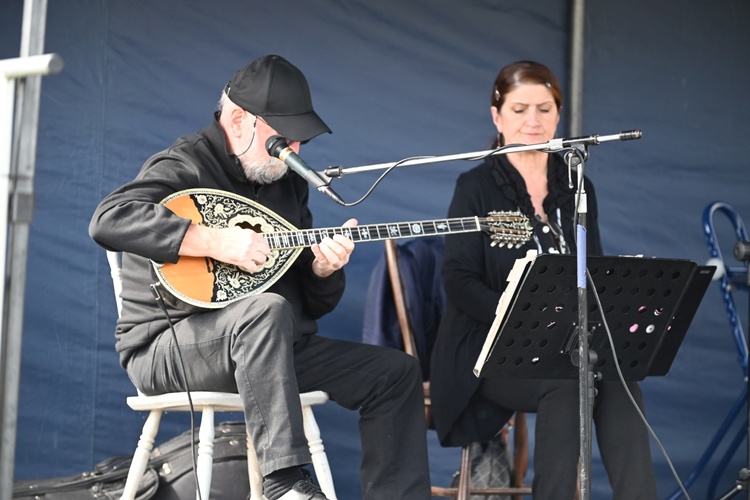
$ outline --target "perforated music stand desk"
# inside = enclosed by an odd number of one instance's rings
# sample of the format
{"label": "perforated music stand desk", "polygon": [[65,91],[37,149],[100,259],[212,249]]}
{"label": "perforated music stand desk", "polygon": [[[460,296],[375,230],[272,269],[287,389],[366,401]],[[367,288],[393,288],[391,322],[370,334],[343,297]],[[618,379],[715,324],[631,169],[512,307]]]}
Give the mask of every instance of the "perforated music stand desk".
{"label": "perforated music stand desk", "polygon": [[[637,257],[587,256],[587,267],[598,291],[605,317],[612,333],[621,371],[626,380],[642,380],[649,375],[665,375],[670,367],[715,269],[711,266],[698,266],[694,261]],[[580,377],[577,365],[572,362],[571,353],[577,358],[578,342],[578,299],[576,255],[543,254],[537,256],[531,251],[526,258],[519,259],[509,275],[507,287],[498,305],[497,314],[474,370],[476,376],[493,377],[572,379]],[[589,349],[596,353],[597,360],[593,369],[606,380],[618,379],[614,356],[602,321],[601,312],[587,281]]]}

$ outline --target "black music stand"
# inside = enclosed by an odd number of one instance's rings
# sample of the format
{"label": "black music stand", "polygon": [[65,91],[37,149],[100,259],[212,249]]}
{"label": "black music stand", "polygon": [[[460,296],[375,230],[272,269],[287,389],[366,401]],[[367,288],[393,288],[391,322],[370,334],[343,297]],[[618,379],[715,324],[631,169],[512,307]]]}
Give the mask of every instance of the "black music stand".
{"label": "black music stand", "polygon": [[[665,375],[669,369],[696,310],[707,288],[714,270],[713,266],[698,266],[694,261],[635,257],[588,257],[587,268],[596,287],[614,341],[616,360],[602,322],[602,315],[589,285],[587,290],[589,346],[593,370],[601,374],[601,379],[612,380],[620,378],[614,364],[619,363],[624,380],[642,380],[649,375]],[[525,259],[519,259],[508,279],[508,285],[498,306],[497,315],[474,371],[480,377],[544,378],[578,378],[578,299],[576,283],[576,255],[544,254],[535,257],[532,251]]]}
{"label": "black music stand", "polygon": [[[693,261],[632,257],[588,257],[586,266],[601,303],[600,309],[590,286],[586,286],[587,324],[582,332],[578,327],[579,311],[578,255],[537,254],[530,250],[526,257],[517,260],[508,277],[508,284],[498,304],[496,316],[474,369],[477,377],[572,379],[587,380],[587,386],[593,390],[595,379],[618,380],[618,364],[624,380],[642,380],[648,375],[662,375],[667,373],[716,267],[696,265]],[[580,405],[581,460],[591,444],[591,412],[581,397]],[[579,338],[588,346],[588,366],[579,369]],[[581,493],[590,478],[582,466],[580,472]],[[602,313],[612,334],[614,352],[604,325]],[[588,399],[593,408],[593,394]]]}

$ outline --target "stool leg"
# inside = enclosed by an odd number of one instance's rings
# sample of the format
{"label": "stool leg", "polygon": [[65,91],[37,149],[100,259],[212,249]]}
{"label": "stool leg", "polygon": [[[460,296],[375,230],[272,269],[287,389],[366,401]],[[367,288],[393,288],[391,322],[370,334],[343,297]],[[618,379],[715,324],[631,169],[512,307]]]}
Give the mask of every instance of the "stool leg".
{"label": "stool leg", "polygon": [[199,437],[197,465],[198,486],[201,492],[196,491],[196,500],[209,500],[212,476],[214,437],[214,409],[211,407],[205,407],[202,412],[201,421],[199,432]]}
{"label": "stool leg", "polygon": [[302,407],[303,414],[304,430],[308,443],[311,454],[316,477],[321,489],[328,499],[332,500],[336,500],[335,491],[331,472],[329,464],[322,440],[320,436],[320,431],[314,416],[312,408],[308,404]]}
{"label": "stool leg", "polygon": [[263,500],[262,491],[263,478],[261,473],[257,456],[250,434],[248,432],[247,437],[248,471],[248,474],[250,486],[250,496],[249,500]]}
{"label": "stool leg", "polygon": [[472,472],[471,467],[472,451],[471,444],[465,446],[462,448],[461,461],[459,483],[457,496],[457,500],[469,500],[469,493],[471,485],[471,476]]}
{"label": "stool leg", "polygon": [[162,413],[161,410],[152,410],[144,424],[129,470],[121,500],[134,500],[139,486],[148,464],[158,430]]}

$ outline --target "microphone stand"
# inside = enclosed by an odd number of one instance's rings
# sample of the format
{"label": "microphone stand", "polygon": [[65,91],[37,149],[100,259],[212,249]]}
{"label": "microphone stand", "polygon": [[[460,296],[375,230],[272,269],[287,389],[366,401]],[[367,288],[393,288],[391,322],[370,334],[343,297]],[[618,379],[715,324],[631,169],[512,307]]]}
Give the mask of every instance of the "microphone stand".
{"label": "microphone stand", "polygon": [[587,136],[568,139],[558,138],[542,143],[528,145],[514,144],[495,149],[440,156],[428,156],[411,158],[397,162],[383,163],[354,167],[330,166],[323,171],[315,171],[319,176],[325,180],[328,186],[333,178],[340,178],[347,174],[358,173],[391,168],[426,164],[457,160],[479,160],[492,155],[531,151],[556,152],[568,150],[577,145],[594,145],[609,141],[641,139],[643,133],[639,130],[633,130],[602,136],[596,134]]}
{"label": "microphone stand", "polygon": [[346,173],[353,173],[454,160],[479,160],[492,155],[529,151],[554,152],[567,151],[565,158],[568,165],[569,175],[572,167],[578,165],[577,174],[577,190],[576,194],[578,219],[576,230],[578,308],[578,350],[572,352],[572,357],[577,354],[577,359],[572,359],[573,364],[578,366],[579,388],[580,500],[590,500],[591,434],[593,416],[594,386],[595,375],[593,369],[596,362],[596,353],[589,350],[586,262],[586,223],[587,201],[583,180],[584,165],[588,155],[588,147],[606,141],[639,139],[643,135],[639,129],[605,136],[594,135],[569,139],[553,139],[545,143],[526,145],[511,145],[492,150],[442,156],[413,158],[393,163],[384,163],[358,167],[330,167],[318,175],[326,181],[327,186],[333,178],[343,177]]}
{"label": "microphone stand", "polygon": [[577,207],[578,221],[576,228],[577,280],[578,302],[578,324],[577,328],[578,340],[577,360],[573,360],[573,364],[578,366],[579,384],[579,410],[580,496],[580,500],[587,500],[591,499],[590,486],[590,474],[592,455],[592,445],[591,441],[594,399],[595,395],[594,381],[595,377],[593,369],[596,362],[596,353],[589,349],[588,313],[587,298],[587,234],[586,230],[587,198],[583,182],[585,161],[588,157],[588,145],[576,145],[566,155],[569,171],[577,159],[580,163],[578,173],[576,203]]}

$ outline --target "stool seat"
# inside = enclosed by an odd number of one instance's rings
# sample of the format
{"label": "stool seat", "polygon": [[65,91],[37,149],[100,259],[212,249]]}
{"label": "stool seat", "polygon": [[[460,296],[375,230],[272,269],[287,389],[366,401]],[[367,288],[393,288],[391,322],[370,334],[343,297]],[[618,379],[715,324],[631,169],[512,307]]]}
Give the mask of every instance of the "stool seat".
{"label": "stool seat", "polygon": [[[127,403],[130,408],[137,411],[148,411],[154,409],[177,411],[190,411],[189,402],[186,392],[179,392],[148,396],[140,394],[136,396],[127,397]],[[216,411],[230,412],[235,411],[244,411],[239,395],[234,393],[229,393],[205,391],[196,391],[189,394],[195,408],[211,406]],[[306,406],[323,404],[329,400],[328,394],[322,391],[313,391],[300,394],[301,405]]]}

